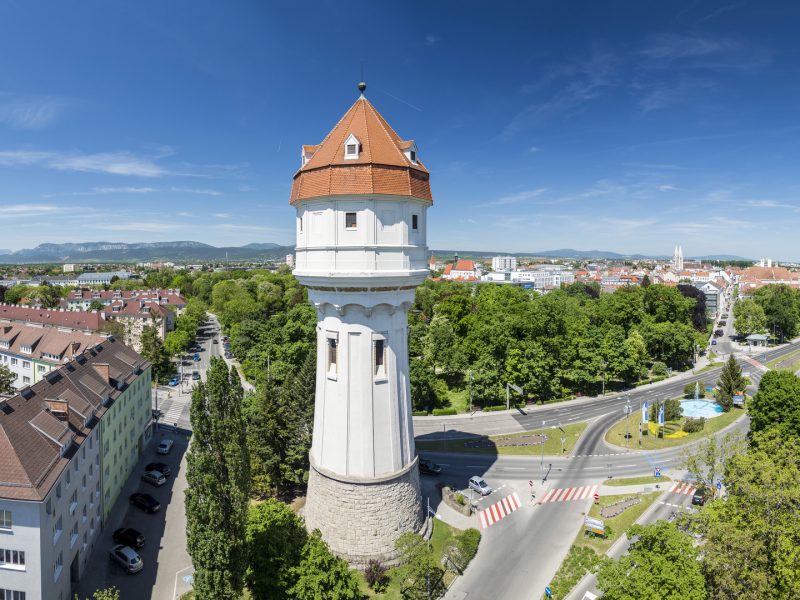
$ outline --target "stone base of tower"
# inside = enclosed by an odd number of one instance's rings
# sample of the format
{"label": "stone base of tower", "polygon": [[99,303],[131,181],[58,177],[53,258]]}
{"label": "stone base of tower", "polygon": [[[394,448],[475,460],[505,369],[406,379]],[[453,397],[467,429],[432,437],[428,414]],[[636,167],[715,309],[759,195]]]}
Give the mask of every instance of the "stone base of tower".
{"label": "stone base of tower", "polygon": [[417,458],[407,468],[386,478],[372,479],[360,479],[346,478],[315,467],[313,461],[310,468],[306,503],[303,512],[307,529],[311,531],[318,529],[333,552],[350,563],[355,568],[365,568],[370,559],[376,559],[390,567],[398,563],[395,541],[404,533],[413,532],[429,537],[428,524],[422,505]]}

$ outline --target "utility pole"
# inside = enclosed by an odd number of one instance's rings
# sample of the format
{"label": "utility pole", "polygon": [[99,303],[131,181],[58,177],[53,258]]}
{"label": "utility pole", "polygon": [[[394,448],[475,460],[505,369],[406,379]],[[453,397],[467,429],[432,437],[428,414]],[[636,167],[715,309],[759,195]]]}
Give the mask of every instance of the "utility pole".
{"label": "utility pole", "polygon": [[468,370],[469,388],[469,411],[471,415],[473,411],[472,390],[472,374],[471,370],[472,369]]}
{"label": "utility pole", "polygon": [[543,464],[544,452],[545,438],[544,440],[545,432],[545,422],[543,419],[542,424],[542,435],[541,454],[540,471],[543,484],[544,482],[544,469]]}
{"label": "utility pole", "polygon": [[629,448],[629,428],[630,406],[630,401],[628,398],[625,409],[626,421],[626,452]]}
{"label": "utility pole", "polygon": [[602,375],[602,395],[604,398],[605,394],[605,378],[607,366],[607,361],[604,360],[602,363],[603,368]]}

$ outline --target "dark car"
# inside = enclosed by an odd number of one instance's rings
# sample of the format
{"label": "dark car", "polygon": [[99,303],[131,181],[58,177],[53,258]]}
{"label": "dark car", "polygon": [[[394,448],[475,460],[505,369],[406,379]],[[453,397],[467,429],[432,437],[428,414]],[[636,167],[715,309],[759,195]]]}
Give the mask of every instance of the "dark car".
{"label": "dark car", "polygon": [[165,477],[169,477],[171,474],[171,468],[166,464],[162,462],[154,462],[146,465],[145,467],[145,471],[157,471],[162,473]]}
{"label": "dark car", "polygon": [[724,331],[721,329],[716,329],[714,333],[714,336],[717,337],[721,337],[724,335]]}
{"label": "dark car", "polygon": [[726,321],[725,320],[721,320],[719,323],[720,326],[724,326],[726,325]]}
{"label": "dark car", "polygon": [[692,505],[697,505],[702,506],[706,503],[707,497],[705,490],[701,489],[697,489],[692,498]]}
{"label": "dark car", "polygon": [[435,476],[439,475],[442,471],[442,467],[438,464],[434,463],[428,459],[422,459],[422,457],[419,461],[419,468],[420,474],[425,475],[431,475]]}
{"label": "dark car", "polygon": [[160,503],[149,494],[136,492],[129,496],[129,500],[130,504],[148,513],[154,513],[160,510]]}
{"label": "dark car", "polygon": [[112,538],[115,543],[128,546],[137,550],[142,548],[145,543],[145,536],[137,530],[130,528],[120,528],[113,531]]}
{"label": "dark car", "polygon": [[225,352],[224,357],[227,359],[231,359],[233,358],[233,354],[230,352]]}

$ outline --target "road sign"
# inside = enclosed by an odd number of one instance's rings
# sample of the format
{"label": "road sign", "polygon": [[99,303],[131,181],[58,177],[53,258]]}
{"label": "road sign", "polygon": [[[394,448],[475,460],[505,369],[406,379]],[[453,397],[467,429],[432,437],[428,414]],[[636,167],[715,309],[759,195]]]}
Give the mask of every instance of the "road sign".
{"label": "road sign", "polygon": [[600,496],[599,492],[596,492],[594,495],[594,500],[595,502],[599,502],[600,498]]}
{"label": "road sign", "polygon": [[605,528],[604,521],[597,519],[589,517],[585,517],[585,526],[587,530],[593,533],[600,535],[605,535]]}
{"label": "road sign", "polygon": [[550,587],[546,585],[545,590],[545,595],[549,598],[553,597],[552,596],[552,591]]}
{"label": "road sign", "polygon": [[509,383],[508,386],[515,391],[520,394],[523,394],[523,389],[516,385],[511,383]]}
{"label": "road sign", "polygon": [[721,482],[722,481],[718,481],[716,485],[717,490],[721,490],[722,485]]}
{"label": "road sign", "polygon": [[655,472],[654,476],[657,478],[661,477],[661,467],[655,467]]}
{"label": "road sign", "polygon": [[531,480],[529,480],[529,486],[533,487],[531,486],[533,486],[533,481]]}

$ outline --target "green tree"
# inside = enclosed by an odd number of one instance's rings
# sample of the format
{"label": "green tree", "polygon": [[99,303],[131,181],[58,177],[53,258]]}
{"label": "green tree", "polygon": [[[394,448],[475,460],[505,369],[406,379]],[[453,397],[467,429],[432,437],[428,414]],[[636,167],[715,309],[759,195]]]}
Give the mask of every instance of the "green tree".
{"label": "green tree", "polygon": [[350,570],[346,562],[332,554],[326,543],[322,540],[319,531],[314,531],[307,539],[302,550],[302,560],[297,566],[291,569],[291,575],[296,581],[289,591],[289,597],[295,600],[361,600],[362,596],[358,580],[354,572]]}
{"label": "green tree", "polygon": [[693,526],[704,538],[702,563],[710,598],[717,599],[759,600],[765,598],[800,598],[800,554],[797,550],[800,537],[797,502],[800,497],[800,440],[796,437],[784,438],[776,431],[754,433],[749,451],[731,455],[726,464],[724,481],[726,494],[725,501],[708,503],[693,522]]}
{"label": "green tree", "polygon": [[741,368],[732,354],[723,366],[718,383],[719,392],[718,390],[717,400],[726,412],[732,408],[733,404],[733,397],[736,393],[744,390],[745,386],[745,380],[743,376]]}
{"label": "green tree", "polygon": [[399,582],[401,598],[411,600],[427,600],[431,598],[438,598],[444,590],[442,579],[444,574],[443,570],[436,560],[432,546],[418,534],[409,532],[400,536],[396,542],[396,547],[399,552],[401,565],[396,569],[395,579]]}
{"label": "green tree", "polygon": [[[120,600],[120,593],[117,588],[112,586],[112,587],[101,589],[96,590],[93,594],[91,600]],[[77,594],[74,596],[75,600],[79,600]]]}
{"label": "green tree", "polygon": [[212,358],[206,381],[198,383],[192,394],[190,417],[193,431],[193,438],[187,456],[187,489],[185,493],[187,542],[187,548],[195,568],[194,589],[199,600],[228,600],[241,597],[247,563],[247,549],[245,543],[250,478],[245,425],[241,410],[243,393],[238,374],[235,370],[229,371],[223,359]]}
{"label": "green tree", "polygon": [[684,451],[683,458],[683,463],[693,481],[697,483],[699,488],[704,488],[710,490],[715,489],[716,484],[722,476],[726,462],[736,455],[744,452],[746,448],[745,440],[740,433],[735,432],[719,436],[708,437],[696,447]]}
{"label": "green tree", "polygon": [[15,383],[17,377],[16,374],[11,371],[7,365],[0,365],[0,394],[10,394],[15,392],[14,381]]}
{"label": "green tree", "polygon": [[756,432],[763,431],[774,428],[779,430],[786,436],[796,437],[800,435],[800,379],[791,372],[783,370],[771,370],[763,375],[760,381],[759,390],[749,402],[748,409],[751,420],[751,429]]}
{"label": "green tree", "polygon": [[784,284],[766,285],[755,292],[754,299],[763,308],[767,322],[767,330],[774,332],[781,341],[787,338],[791,338],[797,335],[800,318],[800,290],[794,289]]}
{"label": "green tree", "polygon": [[738,334],[745,337],[752,334],[762,334],[767,332],[767,320],[762,306],[753,299],[744,299],[735,303],[733,308],[734,320],[734,328]]}
{"label": "green tree", "polygon": [[692,537],[678,530],[675,524],[663,521],[658,521],[649,525],[632,525],[627,534],[634,540],[629,547],[629,552],[617,561],[607,558],[602,562],[597,572],[598,587],[602,590],[604,600],[703,600],[707,597],[701,563],[698,559],[699,549],[694,545]]}
{"label": "green tree", "polygon": [[183,330],[174,330],[167,333],[164,343],[165,351],[172,357],[187,351],[191,344],[192,339],[189,333]]}
{"label": "green tree", "polygon": [[31,287],[21,284],[17,284],[8,288],[5,292],[4,298],[7,304],[20,304],[24,298],[29,297]]}
{"label": "green tree", "polygon": [[93,311],[103,311],[105,307],[105,306],[101,301],[97,300],[93,300],[90,304],[88,308],[88,310]]}
{"label": "green tree", "polygon": [[61,288],[57,286],[53,286],[44,280],[41,285],[36,290],[35,295],[43,307],[48,309],[57,308],[62,300]]}
{"label": "green tree", "polygon": [[287,597],[287,590],[295,584],[291,569],[301,562],[303,548],[308,537],[302,521],[285,503],[273,499],[269,499],[249,507],[246,534],[248,557],[247,586],[255,600],[276,600]]}
{"label": "green tree", "polygon": [[647,373],[647,365],[649,358],[644,338],[638,330],[633,330],[625,340],[623,349],[624,355],[622,366],[622,370],[619,374],[626,383],[632,383],[642,378]]}
{"label": "green tree", "polygon": [[140,339],[141,347],[140,354],[152,364],[153,375],[156,380],[163,381],[173,372],[173,367],[170,361],[169,355],[156,329],[150,326],[145,326],[142,331]]}

